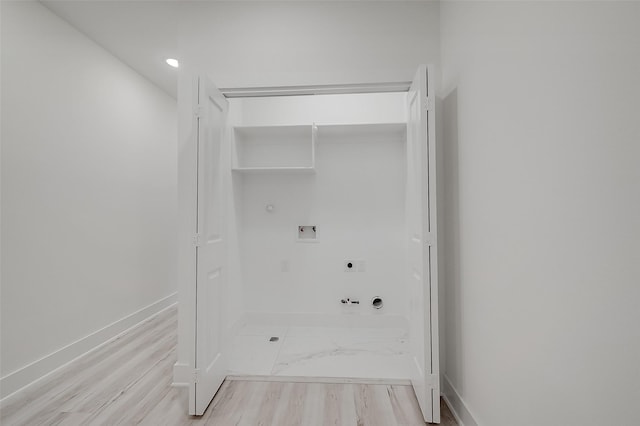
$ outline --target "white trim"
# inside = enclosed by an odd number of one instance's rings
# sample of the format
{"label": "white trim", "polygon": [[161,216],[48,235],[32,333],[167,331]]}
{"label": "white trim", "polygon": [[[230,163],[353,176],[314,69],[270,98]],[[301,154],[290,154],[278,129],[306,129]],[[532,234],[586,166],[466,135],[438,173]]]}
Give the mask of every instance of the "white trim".
{"label": "white trim", "polygon": [[192,368],[188,363],[175,362],[173,369],[173,378],[172,387],[188,387],[190,382],[191,376]]}
{"label": "white trim", "polygon": [[446,374],[443,374],[442,389],[442,395],[444,400],[457,422],[459,426],[478,426],[477,422],[469,410],[466,404],[455,388]]}
{"label": "white trim", "polygon": [[361,384],[384,385],[403,385],[410,386],[411,384],[410,380],[406,379],[383,379],[361,378],[319,377],[295,376],[278,376],[256,375],[228,375],[225,380],[234,381],[252,381],[275,382],[311,383],[347,384]]}
{"label": "white trim", "polygon": [[283,96],[317,95],[330,94],[347,94],[370,93],[403,92],[408,92],[411,82],[385,82],[383,83],[345,84],[331,85],[290,86],[268,87],[230,88],[219,88],[226,98],[250,97]]}
{"label": "white trim", "polygon": [[150,318],[171,307],[177,303],[177,292],[175,292],[108,325],[80,339],[5,376],[0,379],[0,409],[11,401],[20,396],[32,386],[74,361],[112,341]]}
{"label": "white trim", "polygon": [[443,400],[449,409],[449,410],[452,414],[458,426],[465,426],[457,412],[453,407],[453,404],[445,394],[442,394],[441,396]]}

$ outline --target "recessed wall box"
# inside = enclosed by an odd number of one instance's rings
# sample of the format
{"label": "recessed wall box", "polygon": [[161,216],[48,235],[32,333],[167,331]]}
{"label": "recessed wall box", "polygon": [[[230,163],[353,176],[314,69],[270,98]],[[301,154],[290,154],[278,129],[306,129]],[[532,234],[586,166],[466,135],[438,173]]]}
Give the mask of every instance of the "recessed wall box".
{"label": "recessed wall box", "polygon": [[297,241],[302,242],[318,242],[317,225],[299,225],[297,228]]}

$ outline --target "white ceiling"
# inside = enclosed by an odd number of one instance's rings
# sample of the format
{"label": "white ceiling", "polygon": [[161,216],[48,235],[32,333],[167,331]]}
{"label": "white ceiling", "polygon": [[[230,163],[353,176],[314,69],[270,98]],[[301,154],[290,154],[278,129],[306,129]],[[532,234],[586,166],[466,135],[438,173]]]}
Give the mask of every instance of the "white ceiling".
{"label": "white ceiling", "polygon": [[[228,2],[173,0],[39,0],[42,4],[172,96],[177,97],[177,70],[166,65],[165,60],[170,57],[179,57],[179,28],[198,28],[205,37],[194,47],[208,52],[207,59],[234,58],[216,64],[216,79],[223,87],[278,86],[286,82],[290,85],[389,82],[410,80],[418,63],[438,63],[438,1],[398,2],[348,2],[340,3],[304,1],[274,2],[274,8],[267,2]],[[291,6],[292,12],[283,11],[283,5],[302,4],[306,7]],[[223,40],[234,39],[232,48]],[[253,29],[258,37],[246,37]],[[299,37],[291,38],[289,31],[297,32]],[[220,17],[221,13],[231,17],[227,20]],[[332,4],[329,9],[322,4]],[[215,40],[224,42],[210,43]]]}
{"label": "white ceiling", "polygon": [[117,0],[95,1],[41,0],[42,4],[141,74],[156,84],[173,97],[177,97],[177,70],[165,64],[165,59],[176,56],[178,47],[177,34],[178,16],[180,1],[123,1]]}

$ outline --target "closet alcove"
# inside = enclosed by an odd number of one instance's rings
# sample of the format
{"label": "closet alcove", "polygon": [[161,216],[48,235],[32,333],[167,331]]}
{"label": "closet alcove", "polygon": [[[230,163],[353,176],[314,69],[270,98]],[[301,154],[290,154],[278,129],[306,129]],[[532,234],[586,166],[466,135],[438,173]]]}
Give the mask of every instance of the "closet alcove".
{"label": "closet alcove", "polygon": [[189,385],[189,414],[202,414],[224,378],[292,381],[412,384],[426,420],[435,422],[439,417],[439,395],[437,317],[437,242],[435,225],[435,105],[428,89],[428,68],[422,66],[406,89],[387,92],[316,94],[289,96],[251,94],[238,97],[221,93],[207,76],[195,75],[184,77],[180,92],[181,135],[179,174],[180,216],[180,303],[179,358],[174,373],[175,381]]}

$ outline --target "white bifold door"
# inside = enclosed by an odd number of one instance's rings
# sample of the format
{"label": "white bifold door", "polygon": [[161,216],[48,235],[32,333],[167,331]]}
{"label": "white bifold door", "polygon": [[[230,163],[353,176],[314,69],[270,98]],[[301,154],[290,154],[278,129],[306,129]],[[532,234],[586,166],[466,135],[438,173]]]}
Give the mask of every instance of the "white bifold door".
{"label": "white bifold door", "polygon": [[227,254],[225,232],[225,218],[229,168],[228,153],[229,145],[226,133],[228,102],[222,94],[206,76],[199,76],[197,86],[197,94],[195,98],[194,113],[196,117],[197,170],[196,233],[194,238],[196,270],[195,297],[195,347],[193,364],[195,368],[190,384],[189,401],[189,415],[202,415],[224,380],[227,371],[226,358],[227,350],[224,338],[223,310],[227,275]]}
{"label": "white bifold door", "polygon": [[407,241],[408,247],[407,272],[410,294],[409,327],[410,354],[412,358],[411,369],[411,381],[425,421],[432,423],[440,423],[440,398],[438,324],[437,228],[436,207],[436,158],[435,123],[435,97],[433,90],[432,77],[427,66],[420,66],[416,74],[408,94],[407,161]]}

